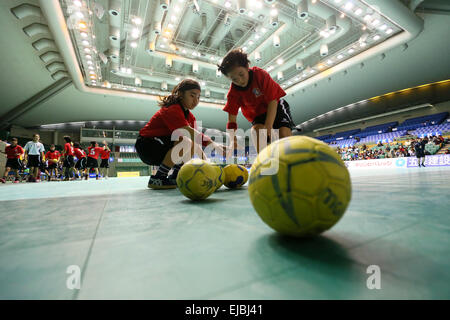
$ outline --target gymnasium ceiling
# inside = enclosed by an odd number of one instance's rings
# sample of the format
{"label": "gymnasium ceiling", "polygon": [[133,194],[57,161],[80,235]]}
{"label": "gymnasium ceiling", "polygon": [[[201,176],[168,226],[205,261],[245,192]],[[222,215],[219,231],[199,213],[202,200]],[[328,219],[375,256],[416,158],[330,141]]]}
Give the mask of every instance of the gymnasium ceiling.
{"label": "gymnasium ceiling", "polygon": [[[116,120],[147,121],[157,109],[156,97],[167,94],[180,79],[190,77],[202,82],[202,100],[194,113],[205,127],[224,129],[227,117],[222,109],[229,82],[225,77],[218,77],[215,65],[230,49],[245,46],[252,64],[267,70],[286,90],[294,121],[298,124],[349,104],[393,91],[450,78],[450,3],[445,0],[408,1],[380,0],[377,8],[375,0],[329,0],[325,1],[273,0],[240,1],[234,0],[79,0],[1,0],[0,7],[0,49],[2,73],[0,77],[0,122],[28,127],[46,124],[87,121]],[[402,42],[394,41],[407,32],[408,20],[424,22],[417,35]],[[42,1],[53,1],[61,6],[62,20],[41,5]],[[247,121],[241,115],[238,119],[240,127],[249,128]],[[410,16],[398,15],[399,6]],[[371,106],[370,114],[378,112]],[[298,4],[308,2],[307,8]]]}

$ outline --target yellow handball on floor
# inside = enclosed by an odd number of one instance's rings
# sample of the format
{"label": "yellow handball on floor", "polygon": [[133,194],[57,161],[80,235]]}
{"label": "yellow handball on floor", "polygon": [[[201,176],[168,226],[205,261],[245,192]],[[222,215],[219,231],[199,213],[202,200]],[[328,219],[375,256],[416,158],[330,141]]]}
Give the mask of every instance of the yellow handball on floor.
{"label": "yellow handball on floor", "polygon": [[212,165],[213,167],[216,171],[215,187],[215,191],[217,191],[222,186],[225,179],[225,177],[224,168],[221,166],[217,164],[213,163]]}
{"label": "yellow handball on floor", "polygon": [[234,189],[239,188],[245,184],[247,182],[248,178],[248,172],[246,168],[244,166],[235,164],[229,164],[231,165],[227,165],[224,169],[225,175],[225,179],[224,183],[227,188]]}
{"label": "yellow handball on floor", "polygon": [[273,229],[283,234],[297,237],[317,235],[329,229],[339,221],[348,207],[351,197],[351,182],[349,173],[344,163],[334,149],[319,140],[303,136],[292,136],[274,142],[261,151],[252,165],[248,189],[252,205],[262,220]]}
{"label": "yellow handball on floor", "polygon": [[182,166],[178,173],[176,180],[178,188],[181,192],[184,195],[192,200],[201,200],[205,199],[215,191],[217,171],[209,162],[199,159],[191,159]]}

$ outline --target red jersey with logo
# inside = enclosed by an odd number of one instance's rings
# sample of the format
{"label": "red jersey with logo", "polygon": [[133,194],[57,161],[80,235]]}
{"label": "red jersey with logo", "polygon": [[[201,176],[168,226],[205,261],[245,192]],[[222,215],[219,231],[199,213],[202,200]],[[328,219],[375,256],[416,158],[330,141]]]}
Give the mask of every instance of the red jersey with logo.
{"label": "red jersey with logo", "polygon": [[11,145],[5,147],[5,152],[6,154],[8,159],[19,159],[22,154],[24,153],[24,149],[19,145],[17,145],[14,147]]}
{"label": "red jersey with logo", "polygon": [[101,153],[100,152],[101,159],[109,159],[111,151],[109,150],[105,150],[103,149]]}
{"label": "red jersey with logo", "polygon": [[59,151],[57,150],[53,151],[52,153],[52,151],[48,151],[45,156],[46,159],[49,160],[57,160],[59,159],[61,155]]}
{"label": "red jersey with logo", "polygon": [[264,70],[255,66],[256,67],[249,68],[249,84],[244,88],[232,84],[227,95],[227,102],[223,110],[233,115],[237,115],[240,108],[242,113],[247,120],[251,123],[258,116],[267,112],[267,109],[269,102],[274,100],[279,101],[280,98],[286,95],[286,92],[281,88],[279,84],[274,81],[269,74]]}
{"label": "red jersey with logo", "polygon": [[[192,113],[188,110],[186,110],[179,104],[175,104],[167,107],[163,107],[157,111],[145,126],[139,132],[140,136],[145,137],[152,137],[171,136],[174,130],[187,126],[197,129],[196,119]],[[211,140],[210,138],[202,134],[202,145],[205,146],[209,144]]]}
{"label": "red jersey with logo", "polygon": [[195,128],[196,124],[196,120],[193,114],[189,110],[185,110],[180,104],[175,104],[167,107],[163,107],[158,110],[144,127],[140,130],[139,134],[143,137],[153,137],[170,136],[175,129],[181,128],[185,126],[189,126]]}
{"label": "red jersey with logo", "polygon": [[74,148],[74,152],[76,157],[78,158],[76,159],[81,159],[86,157],[86,154],[84,150],[79,148]]}
{"label": "red jersey with logo", "polygon": [[65,156],[73,156],[74,154],[74,148],[72,144],[70,143],[66,143],[64,148],[64,152]]}
{"label": "red jersey with logo", "polygon": [[99,156],[103,149],[104,148],[98,147],[90,147],[92,146],[88,147],[88,157],[89,157],[93,158],[97,160]]}

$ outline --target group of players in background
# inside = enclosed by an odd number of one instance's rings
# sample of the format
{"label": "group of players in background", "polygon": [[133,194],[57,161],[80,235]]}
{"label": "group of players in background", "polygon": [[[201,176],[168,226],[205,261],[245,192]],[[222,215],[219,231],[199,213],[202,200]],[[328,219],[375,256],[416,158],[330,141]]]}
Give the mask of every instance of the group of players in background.
{"label": "group of players in background", "polygon": [[89,179],[89,172],[94,170],[97,181],[99,178],[99,171],[98,158],[101,158],[100,170],[101,176],[107,178],[108,176],[109,160],[111,151],[105,140],[101,148],[96,141],[91,141],[86,153],[78,142],[73,142],[69,136],[64,137],[65,144],[62,151],[57,151],[54,144],[50,145],[50,149],[46,152],[43,144],[41,143],[39,134],[33,134],[33,140],[26,143],[24,147],[18,146],[18,138],[13,138],[9,141],[12,143],[6,145],[5,152],[7,159],[4,174],[0,181],[5,184],[10,171],[14,172],[14,183],[21,182],[24,172],[28,170],[27,182],[37,182],[41,181],[41,175],[45,174],[47,181],[57,181],[62,180],[67,181]]}

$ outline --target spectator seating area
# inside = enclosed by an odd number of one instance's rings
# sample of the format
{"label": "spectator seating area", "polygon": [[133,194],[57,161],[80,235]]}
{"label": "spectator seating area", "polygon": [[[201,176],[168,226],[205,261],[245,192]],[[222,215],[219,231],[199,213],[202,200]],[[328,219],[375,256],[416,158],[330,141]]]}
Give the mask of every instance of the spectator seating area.
{"label": "spectator seating area", "polygon": [[374,126],[370,126],[362,130],[360,129],[356,129],[340,132],[333,135],[330,134],[317,137],[315,138],[327,143],[336,146],[342,147],[351,146],[356,143],[387,142],[392,142],[397,138],[407,134],[414,135],[420,137],[435,135],[439,135],[450,130],[450,119],[445,120],[449,115],[448,111],[437,114],[407,119],[400,126],[398,122],[391,122]]}
{"label": "spectator seating area", "polygon": [[447,112],[437,114],[419,117],[405,120],[401,125],[396,128],[396,130],[413,130],[422,127],[426,127],[432,125],[437,125],[441,123],[448,117],[449,113]]}

